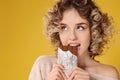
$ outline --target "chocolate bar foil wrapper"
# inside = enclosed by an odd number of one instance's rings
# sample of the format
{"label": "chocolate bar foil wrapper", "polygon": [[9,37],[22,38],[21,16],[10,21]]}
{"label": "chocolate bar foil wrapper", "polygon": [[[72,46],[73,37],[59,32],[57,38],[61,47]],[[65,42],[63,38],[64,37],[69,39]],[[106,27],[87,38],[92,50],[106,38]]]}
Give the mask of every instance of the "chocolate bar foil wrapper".
{"label": "chocolate bar foil wrapper", "polygon": [[[77,57],[77,56],[73,54],[68,50],[69,51],[63,51],[62,49],[58,48],[58,64],[60,64],[64,66],[65,70],[64,71],[67,77],[68,77],[68,74],[72,68],[77,66],[77,60],[78,62]],[[67,80],[67,79],[66,78],[66,80]]]}

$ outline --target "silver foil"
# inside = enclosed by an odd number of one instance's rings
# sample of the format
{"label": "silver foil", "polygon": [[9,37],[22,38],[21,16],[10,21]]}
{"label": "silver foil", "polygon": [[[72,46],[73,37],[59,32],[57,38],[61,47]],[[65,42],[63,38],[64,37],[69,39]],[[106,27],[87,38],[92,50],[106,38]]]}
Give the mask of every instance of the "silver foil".
{"label": "silver foil", "polygon": [[[68,74],[72,68],[77,66],[77,60],[78,62],[77,57],[77,56],[73,54],[69,51],[63,51],[62,49],[58,48],[58,64],[62,64],[65,68],[64,73],[65,71],[65,73],[68,78]],[[66,78],[66,80],[67,80],[67,79]]]}

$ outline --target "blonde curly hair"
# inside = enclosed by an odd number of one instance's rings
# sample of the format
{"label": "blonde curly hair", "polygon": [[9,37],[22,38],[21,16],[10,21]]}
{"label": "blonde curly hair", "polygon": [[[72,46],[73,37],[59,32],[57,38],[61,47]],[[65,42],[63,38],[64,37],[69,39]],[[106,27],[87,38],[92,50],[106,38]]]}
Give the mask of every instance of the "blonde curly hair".
{"label": "blonde curly hair", "polygon": [[55,45],[57,51],[57,49],[61,44],[62,46],[59,36],[59,23],[62,19],[64,11],[68,9],[73,8],[78,12],[80,16],[88,20],[90,24],[90,28],[91,40],[89,47],[90,55],[90,57],[94,59],[94,57],[101,54],[105,45],[106,44],[108,43],[110,39],[109,39],[112,35],[112,31],[111,20],[106,13],[102,13],[92,0],[61,0],[57,1],[55,5],[51,8],[48,10],[48,14],[45,16],[46,32],[46,33],[50,39],[53,44]]}

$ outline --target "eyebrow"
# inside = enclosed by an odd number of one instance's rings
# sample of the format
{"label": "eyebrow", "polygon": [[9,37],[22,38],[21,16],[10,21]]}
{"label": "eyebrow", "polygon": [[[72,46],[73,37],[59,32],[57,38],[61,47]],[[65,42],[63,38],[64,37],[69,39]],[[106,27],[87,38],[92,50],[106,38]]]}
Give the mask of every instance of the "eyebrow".
{"label": "eyebrow", "polygon": [[66,25],[68,24],[62,23],[59,24],[62,25]]}
{"label": "eyebrow", "polygon": [[78,23],[75,25],[84,25],[84,24],[88,26],[89,26],[89,24],[82,22],[83,23]]}
{"label": "eyebrow", "polygon": [[[80,23],[75,24],[77,25],[81,25],[85,24],[85,25],[89,26],[89,24],[82,22]],[[60,25],[66,25],[68,24],[63,23],[60,23]]]}

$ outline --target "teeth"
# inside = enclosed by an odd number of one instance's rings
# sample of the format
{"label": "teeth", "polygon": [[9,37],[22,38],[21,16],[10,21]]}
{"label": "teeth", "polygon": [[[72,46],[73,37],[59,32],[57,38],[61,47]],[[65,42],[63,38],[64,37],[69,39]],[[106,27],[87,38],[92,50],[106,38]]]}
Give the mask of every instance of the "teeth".
{"label": "teeth", "polygon": [[68,44],[71,46],[79,46],[81,44]]}

